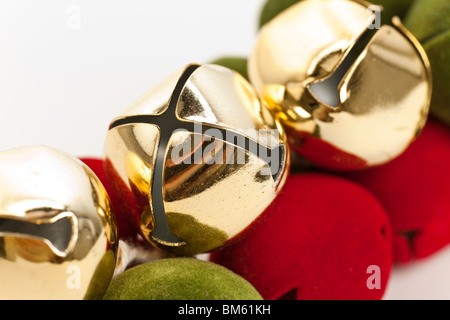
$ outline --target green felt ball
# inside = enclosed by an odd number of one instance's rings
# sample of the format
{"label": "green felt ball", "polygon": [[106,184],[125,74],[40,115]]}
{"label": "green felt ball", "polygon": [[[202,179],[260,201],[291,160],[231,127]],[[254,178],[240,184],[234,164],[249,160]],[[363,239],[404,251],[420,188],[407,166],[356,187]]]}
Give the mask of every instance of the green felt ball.
{"label": "green felt ball", "polygon": [[248,59],[245,57],[233,57],[229,56],[231,57],[221,57],[214,60],[210,63],[213,64],[219,65],[225,67],[226,67],[237,72],[242,75],[245,79],[249,80],[247,69],[247,65]]}
{"label": "green felt ball", "polygon": [[179,258],[172,258],[162,259],[138,265],[127,270],[113,279],[105,295],[103,300],[262,300],[261,295],[252,285],[243,278],[222,266],[197,258]]}
{"label": "green felt ball", "polygon": [[404,20],[405,26],[421,41],[425,40],[450,30],[450,1],[446,0],[416,0],[408,12]]}
{"label": "green felt ball", "polygon": [[417,0],[409,10],[404,20],[405,25],[415,36],[422,44],[429,58],[432,70],[433,78],[433,92],[430,111],[432,115],[449,125],[450,125],[450,27],[450,0]]}
{"label": "green felt ball", "polygon": [[277,15],[294,4],[300,1],[301,0],[267,0],[264,4],[261,10],[259,18],[259,28],[271,20]]}
{"label": "green felt ball", "polygon": [[[381,24],[391,23],[392,17],[397,16],[403,18],[414,1],[415,0],[374,0],[368,2],[375,5],[383,6],[383,10],[380,16]],[[261,10],[259,18],[259,28],[271,20],[280,13],[291,6],[298,2],[303,0],[267,0],[264,4]]]}
{"label": "green felt ball", "polygon": [[396,16],[402,19],[404,18],[412,4],[413,4],[414,0],[374,0],[369,3],[383,7],[380,18],[381,18],[381,24],[387,24],[391,23],[393,17]]}

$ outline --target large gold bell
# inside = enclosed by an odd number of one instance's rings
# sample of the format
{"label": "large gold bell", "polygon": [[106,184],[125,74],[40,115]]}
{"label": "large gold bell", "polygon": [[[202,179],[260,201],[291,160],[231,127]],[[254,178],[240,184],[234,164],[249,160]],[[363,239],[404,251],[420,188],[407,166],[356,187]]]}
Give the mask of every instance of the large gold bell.
{"label": "large gold bell", "polygon": [[227,68],[214,65],[200,65],[192,64],[169,77],[112,121],[105,143],[105,171],[111,183],[119,191],[113,195],[127,204],[127,212],[132,222],[139,227],[143,237],[156,246],[179,255],[190,255],[212,251],[235,241],[270,205],[282,187],[287,175],[289,159],[284,132],[265,104],[261,103],[253,89],[243,77]]}
{"label": "large gold bell", "polygon": [[1,183],[0,204],[0,299],[37,300],[60,300],[97,299],[102,297],[108,286],[115,270],[117,249],[117,230],[109,199],[104,188],[92,171],[78,160],[67,154],[49,147],[38,146],[13,149],[0,153],[0,179]]}
{"label": "large gold bell", "polygon": [[398,18],[394,18],[391,25],[378,26],[377,8],[364,1],[338,0],[303,0],[278,15],[261,29],[248,64],[249,79],[262,99],[266,102],[284,126],[291,146],[303,157],[322,167],[339,170],[350,170],[361,169],[386,163],[403,153],[413,140],[420,134],[428,116],[431,93],[431,72],[429,62],[421,45],[401,23]]}

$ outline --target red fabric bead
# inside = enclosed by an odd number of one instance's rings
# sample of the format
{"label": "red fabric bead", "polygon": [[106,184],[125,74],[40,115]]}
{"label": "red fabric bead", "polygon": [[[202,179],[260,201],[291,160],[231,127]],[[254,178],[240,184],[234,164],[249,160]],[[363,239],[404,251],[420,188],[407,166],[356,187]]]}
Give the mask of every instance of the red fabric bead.
{"label": "red fabric bead", "polygon": [[[128,189],[123,186],[110,184],[105,171],[108,168],[102,159],[88,157],[79,159],[88,166],[96,175],[102,183],[110,199],[112,208],[116,219],[118,231],[118,235],[120,239],[132,241],[137,241],[138,231],[135,223],[133,223],[130,216],[132,209],[127,201],[123,201],[122,197],[126,196]],[[131,194],[128,198],[132,199]],[[117,181],[121,181],[119,178]]]}
{"label": "red fabric bead", "polygon": [[302,133],[298,133],[293,130],[287,129],[287,135],[292,149],[307,160],[320,168],[344,172],[364,169],[368,167],[368,163],[364,160],[359,158],[356,156],[338,149],[338,148],[323,140],[315,137],[310,134]]}
{"label": "red fabric bead", "polygon": [[[335,299],[382,299],[392,266],[391,242],[389,221],[382,206],[372,194],[357,184],[339,177],[317,173],[295,174],[289,177],[283,190],[263,220],[259,221],[241,241],[227,248],[211,253],[210,260],[226,267],[240,275],[253,284],[266,300],[273,300],[283,297],[287,299],[312,299],[316,300]],[[368,286],[368,282],[380,284],[379,289]],[[374,273],[369,266],[376,266],[380,269]]]}
{"label": "red fabric bead", "polygon": [[392,225],[395,261],[399,263],[407,263],[415,259],[422,259],[428,257],[450,243],[450,128],[430,118],[421,135],[402,155],[386,165],[359,172],[345,174],[345,176],[360,184],[372,192],[384,206]]}

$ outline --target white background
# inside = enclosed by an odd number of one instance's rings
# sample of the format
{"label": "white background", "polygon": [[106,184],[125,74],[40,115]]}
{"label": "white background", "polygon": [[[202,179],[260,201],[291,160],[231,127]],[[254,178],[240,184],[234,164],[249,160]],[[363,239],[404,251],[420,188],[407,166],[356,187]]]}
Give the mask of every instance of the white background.
{"label": "white background", "polygon": [[[109,1],[103,0],[0,0],[0,151],[27,145],[48,145],[81,157],[90,156],[99,158],[102,154],[103,142],[110,120],[166,76],[192,62],[205,63],[224,55],[249,55],[256,36],[258,16],[264,0],[167,0],[161,1],[147,0]],[[450,252],[448,248],[426,260],[400,268],[395,267],[385,299],[450,299]]]}

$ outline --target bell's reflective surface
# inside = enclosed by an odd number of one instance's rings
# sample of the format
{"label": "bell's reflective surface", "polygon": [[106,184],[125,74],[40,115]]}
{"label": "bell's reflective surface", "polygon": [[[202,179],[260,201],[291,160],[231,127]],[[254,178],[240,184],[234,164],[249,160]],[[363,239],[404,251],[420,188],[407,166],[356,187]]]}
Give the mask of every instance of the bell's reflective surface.
{"label": "bell's reflective surface", "polygon": [[281,13],[261,29],[248,64],[250,81],[262,99],[266,102],[285,128],[291,146],[300,154],[312,162],[327,168],[339,170],[355,170],[386,163],[401,154],[421,132],[428,116],[431,93],[431,72],[429,62],[423,49],[409,31],[404,28],[398,18],[394,18],[391,25],[383,25],[378,28],[373,5],[363,1],[339,0],[304,0],[294,5]]}
{"label": "bell's reflective surface", "polygon": [[183,256],[207,252],[221,247],[237,239],[268,207],[279,192],[285,181],[289,164],[288,150],[283,130],[265,105],[258,98],[253,89],[245,79],[237,73],[221,66],[192,64],[169,77],[112,121],[105,143],[105,171],[111,183],[121,188],[116,196],[128,204],[128,215],[133,222],[139,226],[144,238],[159,247]]}
{"label": "bell's reflective surface", "polygon": [[58,150],[42,146],[13,149],[0,153],[0,179],[1,183],[0,204],[0,299],[40,300],[55,299],[60,300],[97,299],[102,297],[114,273],[117,249],[117,231],[108,196],[100,182],[91,170],[76,159]]}

